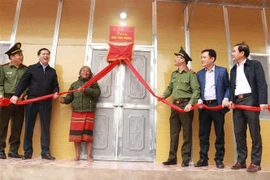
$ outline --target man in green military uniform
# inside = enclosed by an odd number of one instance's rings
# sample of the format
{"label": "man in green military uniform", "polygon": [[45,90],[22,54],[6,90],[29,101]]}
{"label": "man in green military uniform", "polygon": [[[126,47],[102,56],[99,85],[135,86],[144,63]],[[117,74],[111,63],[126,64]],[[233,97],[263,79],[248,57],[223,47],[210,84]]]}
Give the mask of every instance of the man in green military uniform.
{"label": "man in green military uniform", "polygon": [[[21,158],[22,156],[18,154],[18,150],[20,143],[20,139],[24,118],[24,105],[16,105],[12,104],[5,107],[1,107],[0,112],[0,159],[6,159],[5,149],[6,145],[6,139],[9,121],[11,118],[11,133],[9,139],[10,149],[8,153],[8,157],[17,158]],[[24,56],[21,49],[21,43],[18,42],[5,53],[9,56],[10,62],[0,66],[0,99],[5,98],[10,98],[13,96],[16,87],[20,79],[28,67],[22,64]],[[24,97],[22,96],[19,98],[21,99]]]}
{"label": "man in green military uniform", "polygon": [[167,161],[163,162],[164,165],[173,165],[177,164],[177,154],[179,138],[179,134],[182,126],[183,130],[183,144],[181,149],[182,159],[183,160],[181,166],[184,167],[188,166],[191,159],[192,141],[192,123],[194,114],[193,109],[191,112],[192,105],[196,104],[198,100],[200,93],[199,84],[197,78],[196,73],[188,68],[187,65],[188,61],[192,61],[192,60],[182,47],[178,53],[174,53],[175,55],[175,64],[178,68],[176,71],[172,72],[170,82],[166,90],[160,98],[168,98],[172,93],[173,104],[183,109],[186,112],[181,113],[171,108],[170,123],[170,146],[169,157]]}

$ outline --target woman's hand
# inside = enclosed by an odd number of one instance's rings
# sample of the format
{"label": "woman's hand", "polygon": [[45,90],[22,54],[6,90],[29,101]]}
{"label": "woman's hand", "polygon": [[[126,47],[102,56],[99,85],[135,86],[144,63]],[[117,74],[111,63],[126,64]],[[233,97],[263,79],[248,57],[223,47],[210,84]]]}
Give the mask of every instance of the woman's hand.
{"label": "woman's hand", "polygon": [[86,88],[82,88],[81,86],[76,90],[79,92],[83,93],[85,89]]}
{"label": "woman's hand", "polygon": [[64,104],[64,98],[62,97],[60,97],[59,100],[60,103]]}

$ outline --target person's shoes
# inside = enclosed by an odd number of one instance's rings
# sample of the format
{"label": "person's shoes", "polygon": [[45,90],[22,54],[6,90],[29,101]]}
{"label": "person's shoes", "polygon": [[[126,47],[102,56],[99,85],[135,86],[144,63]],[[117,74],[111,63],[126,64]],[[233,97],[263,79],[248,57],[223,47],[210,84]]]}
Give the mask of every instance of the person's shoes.
{"label": "person's shoes", "polygon": [[188,167],[189,166],[189,162],[191,161],[183,160],[181,164],[182,167]]}
{"label": "person's shoes", "polygon": [[26,153],[22,156],[22,158],[23,160],[32,159],[32,154]]}
{"label": "person's shoes", "polygon": [[201,159],[196,163],[195,162],[194,167],[199,167],[208,166],[208,161]]}
{"label": "person's shoes", "polygon": [[247,172],[256,172],[261,170],[261,166],[251,163],[249,167],[247,168]]}
{"label": "person's shoes", "polygon": [[236,164],[231,167],[231,169],[235,170],[244,169],[246,168],[246,164],[244,163],[237,162]]}
{"label": "person's shoes", "polygon": [[166,165],[176,165],[177,164],[177,160],[171,160],[169,159],[161,164]]}
{"label": "person's shoes", "polygon": [[9,151],[8,153],[8,157],[13,158],[22,158],[22,155],[19,155],[18,152],[14,153],[16,152]]}
{"label": "person's shoes", "polygon": [[4,151],[0,151],[0,159],[6,159],[6,155]]}
{"label": "person's shoes", "polygon": [[218,161],[217,159],[216,163],[216,167],[220,169],[224,168],[224,165],[222,161]]}
{"label": "person's shoes", "polygon": [[55,160],[55,157],[51,156],[51,154],[49,153],[45,154],[40,155],[42,156],[42,159],[53,160]]}

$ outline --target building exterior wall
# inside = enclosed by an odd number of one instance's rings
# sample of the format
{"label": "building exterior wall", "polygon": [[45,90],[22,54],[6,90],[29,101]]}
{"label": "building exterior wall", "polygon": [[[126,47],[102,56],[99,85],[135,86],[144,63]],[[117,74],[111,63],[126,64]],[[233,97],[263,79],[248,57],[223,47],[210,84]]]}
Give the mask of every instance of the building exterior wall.
{"label": "building exterior wall", "polygon": [[[191,66],[194,71],[201,70],[200,56],[202,49],[211,48],[216,50],[218,55],[216,64],[230,69],[230,57],[228,53],[228,45],[232,46],[237,43],[244,41],[249,44],[252,53],[267,53],[261,15],[261,9],[243,8],[228,8],[228,15],[230,31],[230,44],[228,44],[225,28],[223,6],[215,6],[197,5],[190,24],[190,54],[193,60]],[[80,67],[84,64],[91,6],[91,0],[80,0],[80,4],[75,0],[64,0],[59,32],[59,37],[55,65],[58,75],[61,91],[66,91],[72,82],[77,79]],[[135,45],[144,45],[151,46],[153,41],[152,0],[140,0],[136,1],[124,0],[96,0],[93,26],[92,43],[107,43],[109,36],[109,26],[114,25],[120,25],[119,13],[123,11],[127,12],[127,26],[135,26]],[[44,1],[40,0],[23,0],[15,40],[21,42],[25,57],[24,64],[29,65],[37,62],[36,52],[43,47],[52,48],[58,4],[55,0]],[[157,1],[157,8],[157,94],[161,95],[169,83],[171,72],[175,70],[173,53],[178,51],[181,45],[185,48],[184,7],[183,3],[163,2]],[[58,158],[72,158],[74,154],[73,143],[68,143],[68,138],[71,110],[70,106],[62,105],[54,100],[51,127],[51,152]],[[161,162],[167,159],[170,141],[169,126],[170,107],[158,102],[156,108],[156,161]],[[0,41],[9,41],[13,26],[16,8],[17,0],[0,0]],[[225,137],[226,147],[225,163],[233,164],[235,154],[232,121],[232,113],[228,112],[226,116],[225,127],[226,133]],[[270,121],[262,119],[261,123],[263,144],[264,149],[262,163],[270,163],[270,152],[268,151],[270,144],[270,134],[268,130],[270,126]],[[195,109],[193,140],[193,151],[194,161],[199,160],[198,119],[198,113]],[[40,127],[39,120],[37,120],[34,133],[34,155],[40,155]],[[209,156],[210,160],[214,159],[215,150],[214,146],[215,136],[212,128]],[[180,140],[177,160],[181,163],[180,152],[182,141],[182,132]],[[270,10],[266,9],[267,24],[270,25]],[[250,137],[248,136],[249,150],[251,146]],[[24,153],[21,146],[20,153]],[[22,134],[22,143],[24,131]]]}

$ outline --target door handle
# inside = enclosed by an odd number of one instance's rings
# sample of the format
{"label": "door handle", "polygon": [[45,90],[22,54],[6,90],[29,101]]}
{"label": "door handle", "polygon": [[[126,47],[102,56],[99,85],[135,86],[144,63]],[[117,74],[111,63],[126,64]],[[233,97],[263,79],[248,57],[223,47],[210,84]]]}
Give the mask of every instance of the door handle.
{"label": "door handle", "polygon": [[118,105],[114,104],[113,107],[124,107],[124,105],[122,104]]}

